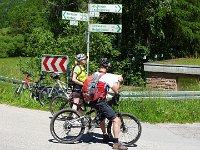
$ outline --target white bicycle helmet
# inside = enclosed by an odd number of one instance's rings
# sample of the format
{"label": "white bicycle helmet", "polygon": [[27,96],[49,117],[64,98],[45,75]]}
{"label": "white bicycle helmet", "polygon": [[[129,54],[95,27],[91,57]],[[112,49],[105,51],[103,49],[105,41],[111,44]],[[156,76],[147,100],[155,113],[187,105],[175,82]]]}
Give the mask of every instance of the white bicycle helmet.
{"label": "white bicycle helmet", "polygon": [[76,57],[75,57],[77,61],[79,61],[87,59],[87,56],[86,55],[81,53],[81,54],[76,55]]}

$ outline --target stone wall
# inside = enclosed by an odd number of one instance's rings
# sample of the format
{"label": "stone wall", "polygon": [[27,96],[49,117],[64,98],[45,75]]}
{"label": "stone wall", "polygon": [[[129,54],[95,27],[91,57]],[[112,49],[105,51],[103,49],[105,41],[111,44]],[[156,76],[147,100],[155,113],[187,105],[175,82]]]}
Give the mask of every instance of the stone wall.
{"label": "stone wall", "polygon": [[[188,87],[190,86],[194,86],[197,82],[197,87],[200,82],[200,66],[192,65],[186,65],[166,64],[148,63],[144,63],[144,70],[146,74],[146,86],[153,89],[160,90],[166,90],[173,91],[182,90],[182,87],[186,86]],[[190,81],[191,79],[192,81],[192,82]]]}
{"label": "stone wall", "polygon": [[157,73],[151,72],[147,72],[146,75],[146,86],[152,89],[161,90],[177,91],[177,78],[175,74],[163,73]]}

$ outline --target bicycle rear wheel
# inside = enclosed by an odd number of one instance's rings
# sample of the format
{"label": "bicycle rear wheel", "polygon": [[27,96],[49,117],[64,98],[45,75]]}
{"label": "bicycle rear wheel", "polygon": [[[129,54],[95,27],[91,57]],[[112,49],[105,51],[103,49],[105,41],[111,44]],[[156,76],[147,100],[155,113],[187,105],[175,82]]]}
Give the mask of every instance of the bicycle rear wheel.
{"label": "bicycle rear wheel", "polygon": [[59,111],[52,117],[50,124],[50,131],[55,140],[56,140],[61,143],[67,143],[65,144],[72,143],[73,143],[79,140],[84,133],[85,129],[84,116],[81,115],[78,111],[70,109],[64,109]]}
{"label": "bicycle rear wheel", "polygon": [[60,110],[64,109],[65,108],[71,108],[72,104],[71,99],[68,98],[63,96],[57,96],[53,98],[50,103],[50,111],[52,115],[53,115]]}
{"label": "bicycle rear wheel", "polygon": [[40,91],[39,96],[39,101],[42,106],[49,105],[50,104],[50,100],[54,97],[58,95],[58,91],[54,88],[52,90],[52,87],[48,86],[46,87],[45,87]]}
{"label": "bicycle rear wheel", "polygon": [[[141,135],[142,129],[141,124],[138,119],[134,116],[128,113],[121,113],[121,118],[119,115],[119,117],[121,121],[121,131],[119,137],[119,141],[128,146],[129,145],[131,145],[137,142]],[[112,136],[110,137],[113,137],[112,122],[111,120],[108,124],[107,129],[108,134]]]}

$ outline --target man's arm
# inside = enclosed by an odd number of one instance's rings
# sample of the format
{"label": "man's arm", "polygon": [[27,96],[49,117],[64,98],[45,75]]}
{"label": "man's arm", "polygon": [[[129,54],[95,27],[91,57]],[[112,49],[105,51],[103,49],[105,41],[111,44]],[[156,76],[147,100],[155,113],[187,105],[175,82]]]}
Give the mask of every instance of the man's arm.
{"label": "man's arm", "polygon": [[119,93],[120,86],[122,81],[123,81],[123,77],[121,76],[118,77],[118,82],[116,82],[113,86],[113,87],[110,88],[116,93]]}

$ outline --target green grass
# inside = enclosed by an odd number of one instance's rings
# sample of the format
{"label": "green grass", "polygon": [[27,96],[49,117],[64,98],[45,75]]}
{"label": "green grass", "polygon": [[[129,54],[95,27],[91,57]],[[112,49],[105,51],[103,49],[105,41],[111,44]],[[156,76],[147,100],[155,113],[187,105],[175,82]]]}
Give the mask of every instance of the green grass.
{"label": "green grass", "polygon": [[13,58],[0,58],[0,75],[3,76],[10,77],[8,78],[24,79],[24,75],[21,75],[23,74],[19,71],[23,68],[23,69],[27,69],[23,67],[29,62],[30,58],[24,58],[17,57]]}
{"label": "green grass", "polygon": [[196,58],[183,58],[179,59],[175,59],[163,61],[157,61],[154,63],[166,64],[170,64],[185,65],[199,65],[200,67],[200,59]]}
{"label": "green grass", "polygon": [[17,58],[1,58],[0,61],[0,75],[2,76],[13,77],[17,77],[19,78],[20,77],[19,73],[20,75],[18,63],[19,59]]}
{"label": "green grass", "polygon": [[178,123],[187,123],[200,122],[200,101],[198,100],[178,100],[180,101],[174,100],[148,100],[134,101],[130,99],[126,100],[121,101],[120,105],[122,109],[122,112],[129,112],[133,114],[137,117],[142,121],[146,122],[155,123],[171,122]]}

